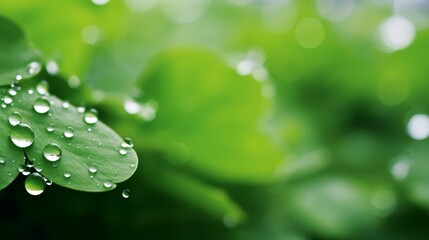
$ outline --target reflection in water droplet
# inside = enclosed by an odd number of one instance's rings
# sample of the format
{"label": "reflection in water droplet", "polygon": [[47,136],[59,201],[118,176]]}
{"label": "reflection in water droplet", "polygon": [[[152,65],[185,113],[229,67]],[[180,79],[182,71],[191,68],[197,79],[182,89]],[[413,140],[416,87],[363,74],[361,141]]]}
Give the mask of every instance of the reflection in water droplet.
{"label": "reflection in water droplet", "polygon": [[18,112],[14,112],[8,117],[9,123],[13,126],[15,126],[21,123],[22,118],[21,116]]}
{"label": "reflection in water droplet", "polygon": [[33,143],[34,139],[34,133],[31,127],[25,124],[21,123],[13,127],[10,134],[10,138],[13,143],[18,147],[23,148],[29,147]]}
{"label": "reflection in water droplet", "polygon": [[126,199],[130,197],[130,190],[128,189],[124,189],[126,190],[123,190],[122,194],[123,198],[127,198]]}
{"label": "reflection in water droplet", "polygon": [[33,173],[27,177],[25,181],[25,188],[28,193],[32,195],[40,195],[44,191],[46,184],[42,176],[38,173]]}
{"label": "reflection in water droplet", "polygon": [[90,109],[90,110],[85,112],[84,117],[84,121],[88,124],[95,124],[98,120],[98,114],[96,110],[94,109]]}
{"label": "reflection in water droplet", "polygon": [[44,97],[43,97],[36,99],[33,106],[34,110],[38,113],[42,114],[47,113],[50,109],[51,104],[50,104],[49,100]]}
{"label": "reflection in water droplet", "polygon": [[71,127],[67,127],[65,131],[64,132],[64,136],[67,138],[72,138],[74,135],[74,129]]}
{"label": "reflection in water droplet", "polygon": [[61,158],[62,154],[62,150],[60,148],[57,144],[52,143],[47,145],[46,145],[43,150],[43,154],[46,159],[53,162],[57,161]]}

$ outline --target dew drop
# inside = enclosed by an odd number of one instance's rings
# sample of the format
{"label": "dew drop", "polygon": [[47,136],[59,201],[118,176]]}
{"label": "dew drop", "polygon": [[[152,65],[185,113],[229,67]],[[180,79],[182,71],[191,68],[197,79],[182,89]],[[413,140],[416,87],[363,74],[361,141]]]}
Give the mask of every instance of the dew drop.
{"label": "dew drop", "polygon": [[98,114],[96,110],[94,109],[90,109],[90,110],[85,112],[84,117],[84,121],[88,124],[95,124],[98,120]]}
{"label": "dew drop", "polygon": [[85,112],[85,108],[83,107],[77,107],[77,111],[80,113],[84,113]]}
{"label": "dew drop", "polygon": [[15,78],[18,82],[19,81],[23,79],[22,75],[18,74],[18,76],[17,74]]}
{"label": "dew drop", "polygon": [[44,80],[40,82],[36,87],[36,92],[40,94],[41,95],[45,95],[47,94],[49,89],[49,85],[47,81]]}
{"label": "dew drop", "polygon": [[21,173],[25,176],[27,176],[31,173],[30,169],[31,168],[23,164],[21,165],[20,165],[18,169],[20,173]]}
{"label": "dew drop", "polygon": [[12,88],[8,90],[8,94],[12,96],[16,96],[17,92],[15,89]]}
{"label": "dew drop", "polygon": [[18,112],[14,112],[10,115],[9,115],[8,119],[9,123],[13,126],[15,126],[21,123],[22,118],[20,114]]}
{"label": "dew drop", "polygon": [[25,183],[25,188],[28,193],[32,195],[40,195],[44,190],[46,186],[46,184],[42,176],[38,173],[32,173],[26,178]]}
{"label": "dew drop", "polygon": [[110,188],[114,185],[113,184],[110,180],[108,180],[103,183],[104,187],[109,188]]}
{"label": "dew drop", "polygon": [[62,151],[60,147],[56,144],[52,143],[47,145],[46,145],[43,150],[43,154],[45,158],[49,161],[55,162],[59,160],[60,159],[62,155]]}
{"label": "dew drop", "polygon": [[25,124],[21,123],[13,127],[10,134],[10,138],[13,143],[18,147],[23,148],[29,147],[33,143],[34,139],[34,133],[31,127]]}
{"label": "dew drop", "polygon": [[34,110],[38,113],[42,114],[47,113],[50,109],[50,105],[51,107],[49,100],[44,97],[43,97],[36,99],[33,106]]}
{"label": "dew drop", "polygon": [[3,101],[6,105],[11,104],[13,101],[13,99],[11,95],[8,94],[4,96]]}
{"label": "dew drop", "polygon": [[28,74],[33,75],[35,75],[39,73],[41,69],[41,64],[37,62],[32,62],[28,65],[27,70]]}
{"label": "dew drop", "polygon": [[122,142],[121,147],[126,148],[132,148],[134,146],[131,139],[127,137],[126,139],[125,137],[123,144]]}
{"label": "dew drop", "polygon": [[74,129],[71,127],[67,127],[64,132],[64,135],[65,137],[70,139],[71,138],[74,136]]}
{"label": "dew drop", "polygon": [[65,178],[70,178],[71,177],[71,173],[69,172],[65,172],[64,175]]}
{"label": "dew drop", "polygon": [[64,109],[68,109],[70,106],[69,102],[64,102],[62,105],[62,106]]}
{"label": "dew drop", "polygon": [[34,92],[34,90],[32,89],[30,89],[26,92],[30,95],[32,95]]}
{"label": "dew drop", "polygon": [[92,164],[89,168],[89,172],[92,173],[96,173],[98,170],[96,165],[94,164]]}
{"label": "dew drop", "polygon": [[126,199],[130,197],[130,190],[129,189],[125,189],[124,191],[123,189],[122,196],[122,197]]}
{"label": "dew drop", "polygon": [[47,131],[49,132],[53,132],[55,129],[53,125],[51,124],[47,127]]}
{"label": "dew drop", "polygon": [[125,149],[121,148],[119,151],[119,152],[121,155],[125,155],[129,152]]}

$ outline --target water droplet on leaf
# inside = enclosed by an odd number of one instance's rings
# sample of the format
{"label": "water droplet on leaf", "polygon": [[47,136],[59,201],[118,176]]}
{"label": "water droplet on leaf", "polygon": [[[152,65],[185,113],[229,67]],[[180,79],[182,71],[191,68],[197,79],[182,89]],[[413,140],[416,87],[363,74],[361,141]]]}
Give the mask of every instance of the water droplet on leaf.
{"label": "water droplet on leaf", "polygon": [[61,158],[62,154],[62,150],[61,149],[57,144],[52,143],[47,145],[46,145],[43,150],[43,154],[46,159],[53,162],[57,161]]}
{"label": "water droplet on leaf", "polygon": [[10,134],[10,138],[13,143],[18,147],[23,148],[29,147],[33,143],[34,139],[34,133],[31,127],[25,124],[21,123],[13,127]]}
{"label": "water droplet on leaf", "polygon": [[42,97],[35,100],[34,105],[33,107],[36,112],[42,114],[47,113],[50,109],[50,105],[51,107],[49,100],[44,97]]}
{"label": "water droplet on leaf", "polygon": [[20,123],[21,123],[22,118],[20,114],[18,112],[14,112],[8,117],[9,123],[13,126],[15,126],[19,124]]}
{"label": "water droplet on leaf", "polygon": [[64,136],[67,138],[72,138],[74,135],[74,129],[71,127],[67,127],[64,132]]}
{"label": "water droplet on leaf", "polygon": [[85,112],[84,117],[84,121],[88,124],[95,124],[98,120],[98,114],[96,110],[94,109],[90,109],[90,110]]}

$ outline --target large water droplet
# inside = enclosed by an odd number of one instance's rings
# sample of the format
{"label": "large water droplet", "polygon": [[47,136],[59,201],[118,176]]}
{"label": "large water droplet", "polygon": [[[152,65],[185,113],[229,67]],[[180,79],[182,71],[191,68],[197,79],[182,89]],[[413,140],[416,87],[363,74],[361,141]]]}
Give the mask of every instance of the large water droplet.
{"label": "large water droplet", "polygon": [[40,195],[44,191],[46,184],[42,176],[38,173],[33,173],[27,177],[25,181],[25,188],[28,193],[32,195]]}
{"label": "large water droplet", "polygon": [[129,198],[130,196],[130,190],[128,189],[124,189],[126,190],[123,190],[122,194],[123,198]]}
{"label": "large water droplet", "polygon": [[88,124],[95,124],[98,120],[98,114],[96,110],[94,109],[90,109],[90,110],[85,112],[84,117],[84,121]]}
{"label": "large water droplet", "polygon": [[32,62],[28,65],[27,70],[28,74],[33,75],[35,75],[39,73],[41,69],[41,64],[37,62]]}
{"label": "large water droplet", "polygon": [[33,107],[36,112],[42,114],[47,113],[50,109],[50,105],[51,107],[49,100],[44,97],[42,97],[35,100],[34,105]]}
{"label": "large water droplet", "polygon": [[19,125],[17,124],[21,123],[22,118],[20,114],[17,112],[13,112],[10,116],[9,114],[8,120],[11,125],[14,126]]}
{"label": "large water droplet", "polygon": [[10,138],[13,143],[18,147],[23,148],[29,147],[33,143],[34,139],[34,133],[31,127],[25,124],[21,123],[13,127],[10,134]]}
{"label": "large water droplet", "polygon": [[43,154],[46,159],[53,162],[57,161],[61,158],[62,154],[62,150],[60,148],[57,144],[52,143],[47,145],[46,145],[43,150]]}

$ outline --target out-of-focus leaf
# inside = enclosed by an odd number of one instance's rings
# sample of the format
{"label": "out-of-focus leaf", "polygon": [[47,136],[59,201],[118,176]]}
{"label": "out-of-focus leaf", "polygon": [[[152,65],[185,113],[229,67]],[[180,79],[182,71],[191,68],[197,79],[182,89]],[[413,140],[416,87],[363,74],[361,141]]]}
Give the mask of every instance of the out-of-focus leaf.
{"label": "out-of-focus leaf", "polygon": [[357,183],[344,178],[333,177],[311,179],[293,188],[287,196],[287,207],[290,211],[291,216],[308,229],[318,234],[331,238],[345,238],[353,236],[354,233],[371,225],[374,220],[369,203],[369,198],[361,187]]}
{"label": "out-of-focus leaf", "polygon": [[196,48],[177,48],[165,52],[154,59],[142,79],[139,86],[145,93],[145,98],[155,100],[159,107],[156,118],[151,122],[141,124],[141,129],[138,133],[127,125],[122,125],[121,129],[136,140],[136,144],[157,149],[169,149],[180,144],[182,152],[185,152],[185,164],[201,173],[219,180],[253,182],[266,182],[272,179],[274,170],[281,160],[281,153],[261,130],[261,117],[263,110],[267,105],[267,101],[262,97],[259,83],[250,78],[240,77],[220,59],[212,53]]}
{"label": "out-of-focus leaf", "polygon": [[405,152],[394,160],[390,169],[392,175],[404,189],[409,199],[422,207],[429,208],[429,166],[427,161],[427,157],[429,154],[428,141],[424,141],[410,144],[406,152]]}
{"label": "out-of-focus leaf", "polygon": [[[6,85],[16,81],[17,80],[25,79],[33,76],[39,72],[42,65],[38,62],[38,56],[35,50],[31,49],[30,48],[23,33],[19,27],[9,20],[1,16],[0,17],[0,85]],[[33,62],[34,66],[30,66],[28,65]]]}
{"label": "out-of-focus leaf", "polygon": [[91,61],[92,54],[94,46],[90,44],[104,44],[114,39],[117,34],[122,23],[121,19],[124,9],[121,1],[111,1],[107,4],[102,6],[98,6],[89,1],[75,1],[71,0],[59,1],[42,0],[34,1],[16,0],[18,1],[0,1],[0,13],[20,23],[33,43],[44,52],[45,57],[52,58],[58,62],[61,72],[67,76],[76,75],[82,78],[85,74]]}

